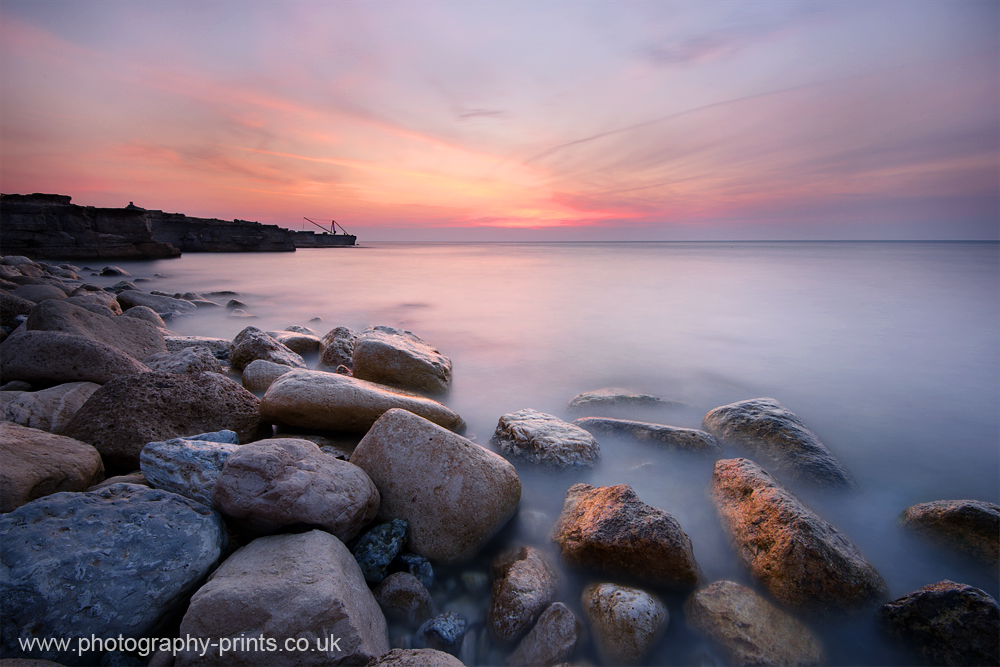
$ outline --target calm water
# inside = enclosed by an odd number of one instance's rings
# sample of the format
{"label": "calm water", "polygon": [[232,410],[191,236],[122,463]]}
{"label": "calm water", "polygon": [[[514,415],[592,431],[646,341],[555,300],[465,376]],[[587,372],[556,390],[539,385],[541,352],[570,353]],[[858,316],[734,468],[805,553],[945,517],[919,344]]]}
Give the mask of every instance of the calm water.
{"label": "calm water", "polygon": [[[464,416],[476,441],[486,447],[500,414],[529,407],[570,419],[565,404],[580,392],[614,385],[653,394],[688,406],[640,415],[644,420],[695,428],[709,409],[738,400],[770,395],[798,414],[858,479],[861,492],[847,497],[790,485],[814,510],[839,527],[883,574],[894,598],[943,579],[972,584],[998,598],[998,573],[913,538],[896,527],[897,514],[914,503],[963,497],[1000,503],[1000,276],[997,243],[625,243],[621,244],[382,244],[350,249],[304,250],[287,254],[189,254],[177,260],[119,264],[137,276],[165,275],[141,287],[169,292],[235,290],[260,319],[251,323],[267,331],[299,323],[323,333],[341,324],[357,330],[376,323],[411,329],[454,361],[454,388],[446,402]],[[602,463],[593,471],[552,474],[518,466],[524,485],[521,515],[504,537],[549,547],[544,539],[571,483],[630,484],[644,501],[673,513],[693,540],[695,554],[709,581],[725,578],[751,584],[734,559],[705,494],[713,464],[605,438]],[[868,618],[845,623],[815,623],[835,664],[884,664],[902,661],[880,638]],[[678,602],[671,600],[671,631],[651,661],[662,664],[712,663],[706,648],[683,629]],[[232,337],[248,323],[205,313],[169,324],[178,333]],[[567,572],[562,599],[578,609],[579,579]]]}

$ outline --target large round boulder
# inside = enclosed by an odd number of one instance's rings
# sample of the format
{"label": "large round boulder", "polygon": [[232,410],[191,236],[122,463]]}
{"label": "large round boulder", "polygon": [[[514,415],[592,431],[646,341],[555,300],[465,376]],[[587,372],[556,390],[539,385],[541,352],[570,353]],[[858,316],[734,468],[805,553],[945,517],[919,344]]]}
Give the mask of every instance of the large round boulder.
{"label": "large round boulder", "polygon": [[4,340],[0,348],[0,366],[3,370],[4,381],[19,380],[40,385],[79,382],[106,383],[117,377],[147,372],[148,368],[138,360],[116,347],[83,336],[54,331],[24,330],[20,329]]}
{"label": "large round boulder", "polygon": [[248,364],[255,360],[260,359],[296,368],[306,368],[306,364],[302,357],[258,328],[250,326],[244,329],[234,338],[229,356],[230,362],[234,369],[242,371]]}
{"label": "large round boulder", "polygon": [[25,323],[25,328],[30,331],[56,331],[86,337],[119,349],[139,361],[153,354],[166,351],[163,334],[157,327],[148,322],[133,318],[109,317],[92,312],[82,307],[66,301],[49,300],[39,304],[29,315]]}
{"label": "large round boulder", "polygon": [[667,608],[659,598],[643,590],[609,583],[591,584],[585,588],[581,598],[581,606],[591,628],[598,654],[604,663],[612,665],[629,665],[641,663],[664,634],[669,620]]}
{"label": "large round boulder", "polygon": [[452,361],[411,332],[386,326],[374,326],[363,331],[356,339],[353,347],[352,366],[354,376],[364,380],[430,394],[442,394],[448,392],[451,386],[452,370]]}
{"label": "large round boulder", "polygon": [[494,578],[487,620],[487,624],[494,637],[504,644],[512,644],[527,632],[552,601],[556,593],[558,581],[556,571],[543,552],[533,547],[524,547],[503,553],[496,557],[491,566],[491,573]]}

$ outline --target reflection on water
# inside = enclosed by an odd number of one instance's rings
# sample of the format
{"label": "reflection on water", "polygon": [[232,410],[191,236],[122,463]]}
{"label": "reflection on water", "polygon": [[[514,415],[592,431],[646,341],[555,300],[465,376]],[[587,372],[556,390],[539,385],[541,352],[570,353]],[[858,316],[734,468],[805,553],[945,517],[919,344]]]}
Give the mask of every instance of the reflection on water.
{"label": "reflection on water", "polygon": [[[251,322],[266,331],[300,323],[324,333],[336,326],[395,325],[415,332],[454,360],[454,389],[446,402],[464,417],[477,441],[486,447],[500,414],[528,407],[569,419],[565,404],[580,392],[611,386],[630,388],[684,404],[642,416],[650,421],[697,428],[710,408],[744,399],[770,395],[798,414],[851,471],[862,488],[855,496],[834,495],[789,484],[812,508],[840,528],[884,575],[894,598],[945,578],[970,584],[998,597],[997,573],[911,536],[897,527],[897,515],[911,504],[950,497],[1000,501],[1000,382],[997,244],[950,243],[627,243],[617,244],[387,244],[355,249],[301,250],[293,254],[188,255],[176,260],[120,264],[137,275],[167,274],[141,287],[169,292],[235,290],[260,319]],[[706,492],[713,464],[621,440],[602,438],[603,462],[593,471],[555,474],[518,466],[524,486],[521,514],[505,536],[551,548],[545,537],[571,483],[630,484],[644,501],[672,513],[692,538],[695,554],[709,581],[724,578],[751,584],[729,550]],[[824,636],[834,664],[884,664],[900,661],[866,619],[812,626]],[[654,660],[664,664],[685,664],[705,649],[683,629],[678,604],[670,604],[675,623]],[[169,324],[178,333],[232,337],[248,323],[205,312]],[[579,576],[566,572],[563,600],[579,612]]]}

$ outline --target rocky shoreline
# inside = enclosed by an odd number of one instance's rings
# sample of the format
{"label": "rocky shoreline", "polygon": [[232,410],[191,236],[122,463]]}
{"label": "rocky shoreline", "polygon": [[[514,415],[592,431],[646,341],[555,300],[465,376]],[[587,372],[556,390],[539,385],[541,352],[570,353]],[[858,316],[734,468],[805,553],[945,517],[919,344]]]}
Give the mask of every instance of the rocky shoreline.
{"label": "rocky shoreline", "polygon": [[[232,317],[247,317],[234,295],[145,291],[118,268],[89,269],[8,255],[0,259],[0,513],[0,601],[3,611],[0,663],[84,665],[464,665],[647,664],[673,626],[701,639],[708,664],[819,665],[829,660],[816,626],[849,618],[870,619],[915,662],[930,664],[997,664],[1000,660],[1000,606],[982,590],[943,580],[892,601],[883,577],[848,538],[784,487],[783,479],[850,494],[857,486],[849,471],[797,416],[772,398],[755,398],[712,409],[699,430],[613,418],[616,407],[657,403],[659,398],[606,389],[579,395],[567,407],[581,415],[573,424],[529,408],[499,416],[489,449],[465,437],[466,422],[446,405],[454,371],[450,359],[414,333],[380,325],[357,333],[338,326],[324,334],[301,324],[268,333],[249,325],[232,339],[175,335],[168,324],[203,309],[228,309]],[[755,585],[707,580],[683,526],[669,512],[644,503],[627,484],[598,487],[567,482],[563,512],[546,526],[544,543],[517,543],[504,531],[520,510],[524,466],[548,470],[555,485],[563,472],[599,466],[606,435],[655,443],[664,457],[689,456],[715,462],[709,493],[733,552]],[[940,500],[900,509],[902,525],[995,568],[1000,550],[1000,506],[977,500]],[[87,280],[98,274],[120,280],[104,288]],[[51,638],[72,640],[69,646],[31,644]],[[724,446],[745,453],[745,458],[724,458]]]}

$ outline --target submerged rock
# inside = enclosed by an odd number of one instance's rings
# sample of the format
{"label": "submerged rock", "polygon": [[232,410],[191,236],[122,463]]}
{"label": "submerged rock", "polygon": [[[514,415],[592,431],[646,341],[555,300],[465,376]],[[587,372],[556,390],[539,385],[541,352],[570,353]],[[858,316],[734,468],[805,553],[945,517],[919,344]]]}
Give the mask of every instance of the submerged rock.
{"label": "submerged rock", "polygon": [[669,449],[708,454],[718,454],[722,451],[715,437],[701,430],[627,420],[594,417],[576,419],[572,424],[598,435],[624,436],[641,442],[647,442],[663,446]]}
{"label": "submerged rock", "polygon": [[907,509],[900,515],[903,525],[950,547],[972,556],[994,567],[1000,562],[1000,508],[997,504],[975,500],[942,500],[918,504]]}
{"label": "submerged rock", "polygon": [[642,590],[608,583],[590,585],[583,590],[581,605],[590,625],[598,653],[604,663],[616,665],[628,665],[641,663],[665,632],[669,619],[668,611],[660,599]]}
{"label": "submerged rock", "polygon": [[598,413],[631,408],[670,407],[678,405],[655,396],[633,392],[627,389],[615,388],[604,388],[579,394],[570,401],[567,407],[569,411],[578,413],[583,412]]}
{"label": "submerged rock", "polygon": [[555,665],[571,659],[583,637],[583,625],[573,612],[561,602],[551,604],[539,617],[538,621],[504,663],[508,667],[529,667]]}
{"label": "submerged rock", "polygon": [[532,547],[524,547],[500,554],[493,562],[491,568],[493,579],[491,598],[487,619],[487,623],[494,637],[504,644],[511,644],[527,632],[554,598],[557,587],[557,576],[556,571],[542,552]]}
{"label": "submerged rock", "polygon": [[491,441],[503,455],[525,459],[532,463],[564,468],[593,466],[600,458],[600,445],[591,434],[579,427],[568,423],[554,416],[527,409],[501,416]]}
{"label": "submerged rock", "polygon": [[690,539],[675,519],[664,510],[644,504],[627,484],[596,488],[586,484],[574,484],[567,492],[562,513],[553,529],[552,538],[561,547],[563,562],[579,568],[596,568],[609,574],[636,578],[655,585],[677,590],[694,588],[701,579],[700,570],[695,560]]}
{"label": "submerged rock", "polygon": [[447,393],[451,387],[452,363],[449,359],[411,332],[386,326],[374,326],[363,331],[354,342],[351,368],[355,377],[361,379],[414,391],[435,394]]}
{"label": "submerged rock", "polygon": [[844,466],[819,439],[797,416],[772,398],[759,398],[739,402],[716,408],[707,413],[703,421],[703,428],[719,440],[745,449],[752,457],[765,457],[778,472],[785,473],[825,486],[851,488],[856,487],[856,482]]}
{"label": "submerged rock", "polygon": [[391,563],[401,552],[408,536],[408,527],[406,521],[399,519],[394,519],[388,522],[380,524],[359,537],[353,547],[352,551],[367,582],[377,584],[385,578],[387,569]]}
{"label": "submerged rock", "polygon": [[740,560],[778,602],[797,610],[816,615],[855,612],[875,605],[886,598],[889,590],[881,576],[856,547],[834,527],[817,515],[757,464],[747,459],[729,459],[716,462],[712,480],[711,493],[723,526]]}
{"label": "submerged rock", "polygon": [[404,572],[396,572],[385,577],[374,590],[374,595],[387,618],[401,622],[411,627],[421,624],[433,616],[434,605],[430,594],[426,587],[414,575]]}
{"label": "submerged rock", "polygon": [[456,654],[460,648],[467,629],[467,623],[461,615],[453,612],[446,612],[427,621],[419,627],[413,638],[415,648],[430,648]]}

